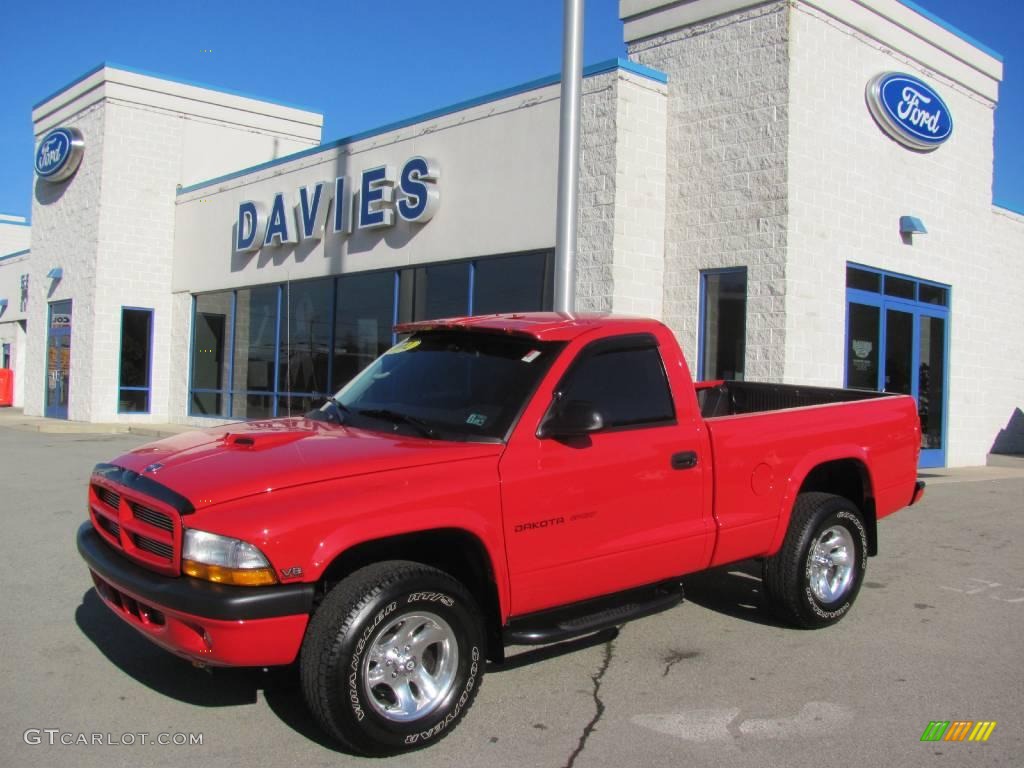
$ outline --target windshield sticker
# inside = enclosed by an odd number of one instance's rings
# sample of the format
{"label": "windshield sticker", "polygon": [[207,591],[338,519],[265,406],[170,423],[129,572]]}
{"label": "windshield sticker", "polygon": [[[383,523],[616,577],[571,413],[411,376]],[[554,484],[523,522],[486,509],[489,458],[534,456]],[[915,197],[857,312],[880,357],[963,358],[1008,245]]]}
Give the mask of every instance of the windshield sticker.
{"label": "windshield sticker", "polygon": [[465,423],[478,427],[483,427],[487,420],[487,416],[478,413],[473,413],[468,416]]}
{"label": "windshield sticker", "polygon": [[531,363],[538,358],[541,354],[541,350],[532,350],[521,358],[522,362]]}
{"label": "windshield sticker", "polygon": [[389,349],[385,354],[396,354],[408,351],[420,346],[422,340],[416,339],[412,339],[398,344]]}

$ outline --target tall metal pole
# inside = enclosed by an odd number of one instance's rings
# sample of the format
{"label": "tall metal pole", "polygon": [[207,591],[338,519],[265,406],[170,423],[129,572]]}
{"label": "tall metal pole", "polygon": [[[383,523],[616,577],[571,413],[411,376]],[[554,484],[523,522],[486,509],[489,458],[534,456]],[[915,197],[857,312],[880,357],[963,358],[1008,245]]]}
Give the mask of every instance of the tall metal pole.
{"label": "tall metal pole", "polygon": [[573,313],[575,306],[575,279],[577,228],[577,208],[580,138],[580,112],[582,75],[584,0],[564,0],[563,45],[560,112],[559,156],[554,289],[554,310]]}

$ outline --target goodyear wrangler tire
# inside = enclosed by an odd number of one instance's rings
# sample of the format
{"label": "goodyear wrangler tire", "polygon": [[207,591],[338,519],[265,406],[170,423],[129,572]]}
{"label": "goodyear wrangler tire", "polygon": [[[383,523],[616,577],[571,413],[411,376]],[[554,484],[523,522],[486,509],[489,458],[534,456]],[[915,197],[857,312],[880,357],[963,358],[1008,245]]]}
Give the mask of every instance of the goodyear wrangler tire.
{"label": "goodyear wrangler tire", "polygon": [[442,571],[410,561],[386,561],[360,569],[331,589],[311,620],[300,655],[300,670],[304,695],[311,712],[327,732],[352,751],[373,756],[391,755],[434,744],[450,732],[467,712],[477,693],[485,667],[482,623],[479,609],[462,585]]}
{"label": "goodyear wrangler tire", "polygon": [[835,624],[849,612],[859,592],[866,571],[867,535],[860,511],[849,499],[831,494],[814,492],[801,494],[795,503],[788,531],[779,552],[763,563],[763,586],[765,597],[780,618],[802,628],[819,628]]}

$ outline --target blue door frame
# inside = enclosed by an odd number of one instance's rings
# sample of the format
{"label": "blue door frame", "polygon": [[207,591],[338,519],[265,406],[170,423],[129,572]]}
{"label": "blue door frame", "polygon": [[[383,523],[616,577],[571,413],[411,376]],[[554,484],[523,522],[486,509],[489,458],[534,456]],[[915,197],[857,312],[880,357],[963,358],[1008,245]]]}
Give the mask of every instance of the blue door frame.
{"label": "blue door frame", "polygon": [[69,300],[50,303],[47,326],[48,330],[46,357],[46,390],[44,394],[44,415],[51,418],[68,419],[72,314],[72,302]]}
{"label": "blue door frame", "polygon": [[[937,448],[922,447],[919,466],[925,468],[945,466],[948,442],[948,391],[950,336],[948,303],[944,306],[921,302],[913,299],[900,298],[866,290],[847,288],[846,331],[846,346],[844,352],[844,385],[849,387],[847,358],[850,347],[850,308],[853,303],[877,308],[879,312],[877,389],[884,392],[886,383],[888,315],[890,311],[906,313],[912,317],[912,345],[909,376],[910,394],[918,403],[920,412],[921,318],[928,317],[942,320],[944,329],[942,379],[941,386],[942,402],[938,404],[928,403],[928,409],[937,407],[941,415],[941,445]],[[922,282],[915,278],[851,264],[854,268],[900,279]],[[949,290],[949,287],[926,282],[925,285],[934,285]]]}

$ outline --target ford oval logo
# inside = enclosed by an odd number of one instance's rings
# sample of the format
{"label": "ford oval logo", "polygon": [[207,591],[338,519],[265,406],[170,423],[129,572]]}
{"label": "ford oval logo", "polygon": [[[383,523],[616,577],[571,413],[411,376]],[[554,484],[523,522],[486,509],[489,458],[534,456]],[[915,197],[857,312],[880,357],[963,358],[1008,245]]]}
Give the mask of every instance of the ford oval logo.
{"label": "ford oval logo", "polygon": [[889,72],[878,75],[869,82],[866,91],[866,98],[869,109],[877,122],[893,139],[913,149],[927,151],[935,149],[949,138],[953,129],[953,121],[948,107],[936,91],[919,79],[907,74]]}
{"label": "ford oval logo", "polygon": [[74,174],[80,164],[84,148],[83,136],[77,129],[60,127],[50,131],[41,139],[36,151],[34,164],[37,175],[42,179],[52,182],[62,181]]}

